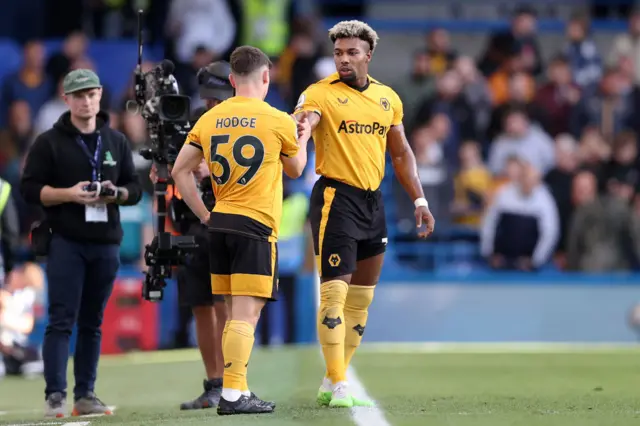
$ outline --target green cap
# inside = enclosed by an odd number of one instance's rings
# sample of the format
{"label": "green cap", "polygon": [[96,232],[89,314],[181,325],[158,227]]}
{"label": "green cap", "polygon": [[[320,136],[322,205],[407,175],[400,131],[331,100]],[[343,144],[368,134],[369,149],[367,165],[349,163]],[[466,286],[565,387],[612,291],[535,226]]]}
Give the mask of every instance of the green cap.
{"label": "green cap", "polygon": [[63,88],[64,94],[68,94],[82,90],[97,88],[101,88],[100,80],[96,73],[87,69],[77,69],[68,73],[65,77],[63,83]]}

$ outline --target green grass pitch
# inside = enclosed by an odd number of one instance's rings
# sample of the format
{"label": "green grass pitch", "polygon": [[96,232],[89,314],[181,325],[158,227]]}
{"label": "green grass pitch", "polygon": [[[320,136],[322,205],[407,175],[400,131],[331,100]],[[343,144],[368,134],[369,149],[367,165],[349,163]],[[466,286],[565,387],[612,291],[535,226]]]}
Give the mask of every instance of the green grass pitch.
{"label": "green grass pitch", "polygon": [[[494,349],[490,346],[429,348],[421,346],[363,345],[354,363],[359,378],[369,394],[378,402],[388,425],[407,426],[634,426],[640,425],[640,350],[605,348],[599,350],[572,348],[542,350]],[[170,425],[335,426],[356,424],[350,411],[322,408],[315,405],[315,394],[324,370],[317,347],[259,349],[254,351],[249,368],[250,387],[260,396],[277,402],[276,412],[271,415],[218,417],[214,410],[180,412],[179,402],[196,396],[201,390],[203,370],[196,350],[133,354],[117,357],[104,357],[101,362],[97,391],[102,400],[117,407],[114,416],[47,420],[42,418],[44,384],[41,378],[30,380],[7,378],[0,382],[0,424],[99,425]]]}

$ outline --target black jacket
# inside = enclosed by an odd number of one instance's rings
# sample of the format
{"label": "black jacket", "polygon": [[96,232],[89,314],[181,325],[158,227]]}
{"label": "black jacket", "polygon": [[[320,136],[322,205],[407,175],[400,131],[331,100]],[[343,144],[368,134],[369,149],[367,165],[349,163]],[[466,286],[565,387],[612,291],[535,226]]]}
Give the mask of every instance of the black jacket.
{"label": "black jacket", "polygon": [[[52,128],[37,137],[29,152],[21,182],[21,192],[25,200],[29,203],[42,205],[40,195],[42,188],[47,185],[56,188],[66,188],[74,186],[79,182],[92,180],[92,168],[89,160],[77,140],[81,134],[70,122],[70,113],[66,111]],[[53,233],[75,241],[111,244],[120,244],[123,235],[118,205],[114,203],[108,204],[108,223],[85,222],[85,206],[74,203],[65,203],[44,208]],[[134,205],[138,203],[143,193],[133,164],[132,153],[127,139],[123,134],[108,127],[108,114],[100,112],[97,118],[97,128],[102,140],[102,147],[100,156],[102,181],[109,180],[119,187],[125,187],[129,194],[125,205]],[[89,145],[90,152],[94,152],[98,132],[91,135],[82,135],[83,140]]]}

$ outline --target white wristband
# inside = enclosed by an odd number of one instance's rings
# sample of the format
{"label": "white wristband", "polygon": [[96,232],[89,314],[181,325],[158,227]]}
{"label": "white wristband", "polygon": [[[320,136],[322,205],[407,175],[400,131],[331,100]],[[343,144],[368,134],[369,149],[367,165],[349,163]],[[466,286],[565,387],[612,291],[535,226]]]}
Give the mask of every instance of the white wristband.
{"label": "white wristband", "polygon": [[420,207],[424,207],[428,209],[429,207],[428,201],[424,198],[419,198],[414,201],[414,204],[416,208]]}

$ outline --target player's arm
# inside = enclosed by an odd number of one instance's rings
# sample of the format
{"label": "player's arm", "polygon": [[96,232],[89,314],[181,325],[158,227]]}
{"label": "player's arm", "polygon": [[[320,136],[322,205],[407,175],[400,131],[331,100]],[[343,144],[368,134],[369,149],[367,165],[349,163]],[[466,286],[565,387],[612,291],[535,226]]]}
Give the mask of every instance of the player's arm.
{"label": "player's arm", "polygon": [[400,183],[405,190],[414,202],[416,208],[415,215],[417,228],[421,228],[423,221],[426,226],[426,230],[418,233],[420,238],[425,238],[432,234],[435,225],[435,221],[428,207],[428,203],[424,196],[422,186],[418,174],[416,160],[406,137],[402,123],[392,126],[387,135],[387,144],[395,173]]}
{"label": "player's arm", "polygon": [[307,112],[302,112],[299,120],[296,121],[292,120],[293,124],[287,123],[282,132],[282,141],[281,158],[284,173],[289,177],[293,179],[299,178],[303,172],[307,162],[307,144],[311,134],[310,124],[307,118]]}
{"label": "player's arm", "polygon": [[207,223],[210,215],[210,213],[198,193],[195,179],[192,171],[197,168],[204,158],[203,150],[200,140],[200,124],[203,120],[199,120],[189,134],[186,142],[183,146],[178,155],[171,171],[171,175],[177,188],[185,202],[193,212],[203,223]]}
{"label": "player's arm", "polygon": [[294,111],[294,115],[297,121],[300,122],[306,117],[309,122],[311,132],[313,132],[319,123],[322,115],[322,106],[324,103],[324,97],[325,91],[317,85],[312,85],[300,95],[300,97]]}

